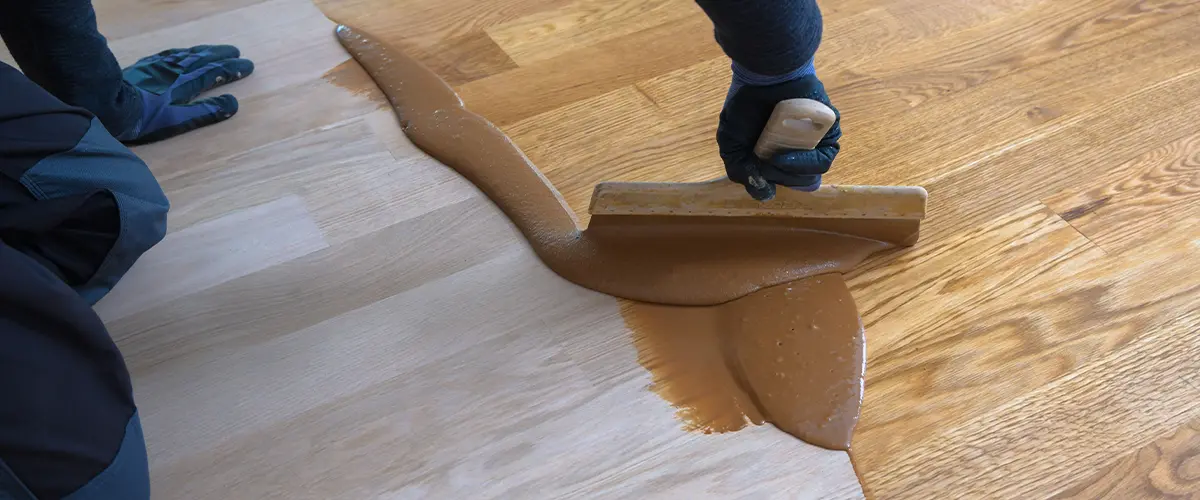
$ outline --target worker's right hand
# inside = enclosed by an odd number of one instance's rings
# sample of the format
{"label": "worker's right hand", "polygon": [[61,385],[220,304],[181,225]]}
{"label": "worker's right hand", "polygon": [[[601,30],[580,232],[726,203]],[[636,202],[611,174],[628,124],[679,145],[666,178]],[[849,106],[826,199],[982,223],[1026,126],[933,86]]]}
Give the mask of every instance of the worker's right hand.
{"label": "worker's right hand", "polygon": [[[744,185],[748,193],[757,200],[765,201],[774,197],[777,184],[808,191],[816,190],[820,185],[822,174],[827,172],[840,148],[840,114],[832,105],[819,79],[812,73],[781,83],[763,86],[753,85],[739,76],[735,67],[734,81],[720,116],[717,139],[720,152],[728,177],[733,181]],[[783,151],[766,160],[760,159],[752,152],[777,103],[793,98],[806,98],[816,100],[832,108],[838,118],[814,150],[801,150]]]}
{"label": "worker's right hand", "polygon": [[230,118],[238,109],[238,101],[230,94],[195,100],[200,94],[213,88],[244,78],[253,72],[254,66],[251,61],[241,58],[238,48],[227,45],[203,45],[184,49],[169,49],[142,59],[122,71],[125,83],[132,86],[141,100],[141,113],[139,118],[128,130],[110,131],[117,139],[130,144],[148,143],[164,139]]}

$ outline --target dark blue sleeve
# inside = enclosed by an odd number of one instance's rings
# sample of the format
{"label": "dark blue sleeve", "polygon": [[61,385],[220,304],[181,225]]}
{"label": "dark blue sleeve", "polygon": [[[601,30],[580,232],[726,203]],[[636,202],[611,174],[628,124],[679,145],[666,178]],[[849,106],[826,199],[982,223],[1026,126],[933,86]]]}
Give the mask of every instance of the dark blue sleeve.
{"label": "dark blue sleeve", "polygon": [[714,23],[717,41],[729,57],[739,65],[757,74],[770,76],[786,74],[804,66],[813,59],[821,40],[823,24],[819,8],[815,0],[696,0]]}
{"label": "dark blue sleeve", "polygon": [[142,103],[134,88],[124,82],[120,66],[109,49],[105,37],[98,32],[95,12],[90,0],[42,0],[32,1],[0,0],[0,33],[11,54],[27,77],[64,103],[90,110],[107,129],[117,131],[128,130],[140,118]]}
{"label": "dark blue sleeve", "polygon": [[13,68],[0,62],[0,237],[6,244],[36,260],[93,304],[108,292],[141,254],[164,237],[169,204],[148,166],[113,138],[90,112],[62,103]]}

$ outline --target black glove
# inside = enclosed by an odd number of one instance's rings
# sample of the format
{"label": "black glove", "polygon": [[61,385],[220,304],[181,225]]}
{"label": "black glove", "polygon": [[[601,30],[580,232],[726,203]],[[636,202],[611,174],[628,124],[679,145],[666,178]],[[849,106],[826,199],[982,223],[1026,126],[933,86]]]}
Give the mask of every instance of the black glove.
{"label": "black glove", "polygon": [[[808,191],[816,190],[820,185],[821,175],[827,172],[840,148],[838,141],[841,137],[840,114],[832,105],[819,79],[811,74],[787,82],[766,86],[741,85],[733,91],[720,115],[717,140],[721,156],[729,179],[745,186],[748,193],[757,200],[766,201],[774,197],[777,184]],[[758,159],[752,151],[777,103],[791,98],[806,98],[818,101],[830,107],[838,117],[814,150],[783,151],[766,161]]]}

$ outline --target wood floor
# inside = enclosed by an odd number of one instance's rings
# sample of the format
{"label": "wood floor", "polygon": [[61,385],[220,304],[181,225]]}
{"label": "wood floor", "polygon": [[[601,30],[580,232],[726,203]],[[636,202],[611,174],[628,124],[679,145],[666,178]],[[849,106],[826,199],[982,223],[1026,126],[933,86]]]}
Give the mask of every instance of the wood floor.
{"label": "wood floor", "polygon": [[[868,360],[865,402],[852,450],[862,490],[846,456],[810,448],[766,425],[714,436],[685,432],[669,404],[651,392],[614,299],[571,285],[544,268],[500,212],[465,181],[409,144],[378,93],[332,37],[333,24],[308,0],[95,0],[101,27],[123,64],[167,47],[232,42],[257,64],[255,75],[227,88],[241,99],[241,112],[231,121],[136,150],[151,166],[172,202],[170,233],[97,308],[128,360],[145,426],[157,498],[453,498],[663,497],[898,498],[1200,498],[1200,2],[1185,0],[825,0],[826,30],[816,67],[843,115],[844,148],[827,181],[848,184],[918,184],[929,189],[930,213],[917,247],[876,256],[847,277],[867,330]],[[730,72],[704,16],[690,0],[319,0],[319,8],[414,54],[456,87],[468,107],[500,125],[584,216],[592,185],[601,180],[702,180],[721,173],[712,135]]]}

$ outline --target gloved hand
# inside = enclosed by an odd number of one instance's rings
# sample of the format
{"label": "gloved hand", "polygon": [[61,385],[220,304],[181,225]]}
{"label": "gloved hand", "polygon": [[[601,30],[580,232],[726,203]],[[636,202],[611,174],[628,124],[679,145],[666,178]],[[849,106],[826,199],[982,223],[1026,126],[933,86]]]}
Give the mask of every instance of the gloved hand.
{"label": "gloved hand", "polygon": [[238,100],[229,94],[192,101],[200,94],[215,87],[246,77],[253,72],[254,66],[251,61],[239,58],[240,52],[236,47],[225,45],[203,45],[185,49],[169,49],[140,60],[122,71],[125,83],[132,86],[141,99],[141,116],[130,128],[120,131],[109,131],[118,139],[129,144],[141,144],[164,139],[230,118],[238,109]]}
{"label": "gloved hand", "polygon": [[[792,80],[768,86],[755,86],[739,82],[736,76],[729,96],[721,113],[717,136],[719,150],[729,178],[745,186],[748,193],[757,200],[764,201],[774,198],[777,184],[808,191],[816,190],[821,184],[821,175],[827,172],[840,148],[840,114],[832,105],[819,79],[812,73]],[[818,101],[833,109],[838,118],[814,150],[784,151],[765,161],[758,158],[752,151],[777,102],[793,98],[806,98]]]}

